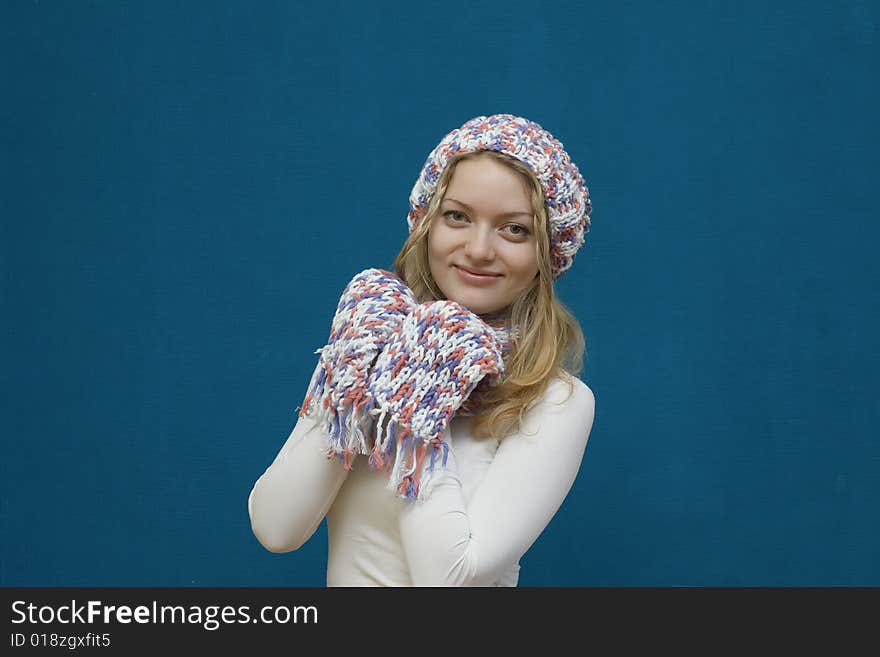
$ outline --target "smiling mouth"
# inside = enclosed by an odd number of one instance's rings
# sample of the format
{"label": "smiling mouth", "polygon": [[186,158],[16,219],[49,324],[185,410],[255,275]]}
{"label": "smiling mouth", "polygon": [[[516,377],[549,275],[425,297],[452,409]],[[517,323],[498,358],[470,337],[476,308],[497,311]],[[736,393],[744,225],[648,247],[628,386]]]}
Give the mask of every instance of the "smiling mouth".
{"label": "smiling mouth", "polygon": [[473,276],[478,276],[486,278],[490,278],[499,277],[501,274],[483,273],[479,273],[457,265],[453,265],[458,269],[464,272]]}

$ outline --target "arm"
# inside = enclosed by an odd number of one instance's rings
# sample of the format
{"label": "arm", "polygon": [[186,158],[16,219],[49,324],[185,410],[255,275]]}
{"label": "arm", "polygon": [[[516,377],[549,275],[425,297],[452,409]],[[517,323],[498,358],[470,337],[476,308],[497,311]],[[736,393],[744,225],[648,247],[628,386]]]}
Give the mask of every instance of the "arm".
{"label": "arm", "polygon": [[568,493],[576,477],[593,423],[595,403],[592,391],[577,378],[569,398],[567,384],[551,385],[545,398],[526,414],[521,431],[502,440],[481,484],[467,505],[464,500],[454,450],[450,450],[446,469],[425,502],[409,505],[401,511],[400,530],[414,585],[419,586],[455,585],[460,586],[490,586],[504,571],[521,558],[549,523]]}
{"label": "arm", "polygon": [[271,552],[287,552],[298,549],[311,537],[332,504],[348,473],[338,461],[327,459],[324,433],[309,416],[299,418],[291,434],[273,462],[255,483],[248,499],[248,509],[253,533],[261,544]]}

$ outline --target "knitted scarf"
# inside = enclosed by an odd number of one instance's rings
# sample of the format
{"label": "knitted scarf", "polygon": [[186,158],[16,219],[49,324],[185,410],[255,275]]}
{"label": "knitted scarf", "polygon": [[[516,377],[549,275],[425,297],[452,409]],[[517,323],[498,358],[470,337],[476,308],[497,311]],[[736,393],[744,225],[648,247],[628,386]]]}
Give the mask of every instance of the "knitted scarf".
{"label": "knitted scarf", "polygon": [[451,418],[456,414],[473,415],[486,391],[501,380],[511,335],[503,320],[487,322],[455,301],[444,300],[420,304],[402,279],[383,269],[368,269],[356,275],[345,288],[338,303],[327,344],[315,352],[321,354],[299,414],[316,418],[327,438],[328,457],[340,459],[346,469],[351,469],[354,455],[369,455],[370,469],[386,473],[389,488],[405,501],[426,500],[436,466],[445,467],[449,447],[442,438]]}

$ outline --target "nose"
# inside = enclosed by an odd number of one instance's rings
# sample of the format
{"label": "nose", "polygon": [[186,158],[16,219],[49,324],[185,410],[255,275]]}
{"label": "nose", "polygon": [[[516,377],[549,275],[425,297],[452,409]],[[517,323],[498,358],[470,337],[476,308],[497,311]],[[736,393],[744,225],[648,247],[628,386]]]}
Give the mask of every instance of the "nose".
{"label": "nose", "polygon": [[492,238],[491,231],[486,230],[476,227],[470,233],[467,237],[464,250],[467,257],[475,261],[489,261],[494,259],[494,248],[492,242]]}

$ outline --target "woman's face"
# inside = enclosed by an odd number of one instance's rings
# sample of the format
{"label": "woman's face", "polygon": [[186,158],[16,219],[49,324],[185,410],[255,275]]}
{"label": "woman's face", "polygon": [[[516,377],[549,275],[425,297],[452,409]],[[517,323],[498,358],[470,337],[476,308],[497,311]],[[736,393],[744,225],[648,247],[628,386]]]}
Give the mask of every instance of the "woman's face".
{"label": "woman's face", "polygon": [[487,156],[479,156],[459,162],[454,171],[438,213],[431,223],[428,238],[428,255],[431,274],[446,298],[457,302],[480,316],[507,308],[527,289],[538,272],[536,252],[535,220],[526,184],[519,173]]}

